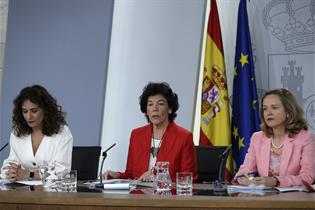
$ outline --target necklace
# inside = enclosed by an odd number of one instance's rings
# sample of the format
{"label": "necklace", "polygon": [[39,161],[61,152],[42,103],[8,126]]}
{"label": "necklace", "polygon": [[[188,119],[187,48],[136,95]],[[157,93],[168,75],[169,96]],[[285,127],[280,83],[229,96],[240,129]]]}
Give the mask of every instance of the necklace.
{"label": "necklace", "polygon": [[274,142],[274,138],[272,136],[272,142],[271,140],[272,145],[275,149],[279,149],[283,147],[284,143],[284,140],[280,145],[276,145]]}
{"label": "necklace", "polygon": [[164,132],[162,137],[157,147],[155,147],[154,135],[153,126],[152,129],[152,139],[153,145],[150,149],[150,152],[154,158],[155,157],[158,155],[159,149],[161,145],[162,141],[164,137],[165,131]]}

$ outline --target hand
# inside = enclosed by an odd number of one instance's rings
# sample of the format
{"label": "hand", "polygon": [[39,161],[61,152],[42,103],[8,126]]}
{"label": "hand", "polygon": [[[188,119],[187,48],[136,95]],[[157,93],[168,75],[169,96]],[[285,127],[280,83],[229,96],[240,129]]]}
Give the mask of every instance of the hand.
{"label": "hand", "polygon": [[14,162],[9,162],[9,165],[5,166],[4,169],[7,170],[5,173],[7,179],[10,181],[22,180],[27,178],[29,174],[29,171],[22,168],[20,164],[12,163]]}
{"label": "hand", "polygon": [[120,177],[120,173],[118,172],[116,172],[108,170],[104,172],[102,176],[103,180],[112,179],[116,179]]}
{"label": "hand", "polygon": [[231,182],[233,184],[249,185],[253,183],[253,177],[249,176],[248,173],[244,172],[241,172],[237,174]]}
{"label": "hand", "polygon": [[273,187],[277,185],[278,180],[274,177],[264,176],[266,177],[256,177],[253,179],[253,183],[257,185],[263,185]]}
{"label": "hand", "polygon": [[238,178],[237,181],[239,184],[244,185],[249,185],[255,183],[253,181],[254,177],[248,177],[245,176]]}
{"label": "hand", "polygon": [[150,172],[152,171],[146,171],[146,172],[142,174],[138,180],[145,182],[150,182],[154,181],[154,175]]}

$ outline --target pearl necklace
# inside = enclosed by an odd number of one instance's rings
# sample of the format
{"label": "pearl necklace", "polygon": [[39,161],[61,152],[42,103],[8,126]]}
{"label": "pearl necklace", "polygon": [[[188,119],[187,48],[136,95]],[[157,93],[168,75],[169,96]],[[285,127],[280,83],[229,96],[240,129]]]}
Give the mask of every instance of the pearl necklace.
{"label": "pearl necklace", "polygon": [[271,142],[272,146],[276,149],[279,149],[283,147],[284,143],[284,141],[279,145],[274,144],[274,139],[272,136],[272,141]]}

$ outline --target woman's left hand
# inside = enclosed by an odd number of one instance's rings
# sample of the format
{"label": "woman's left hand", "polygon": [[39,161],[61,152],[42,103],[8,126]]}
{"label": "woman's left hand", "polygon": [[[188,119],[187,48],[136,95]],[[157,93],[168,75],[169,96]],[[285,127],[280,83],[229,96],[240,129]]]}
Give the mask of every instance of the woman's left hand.
{"label": "woman's left hand", "polygon": [[256,184],[257,185],[263,185],[273,187],[277,185],[278,181],[275,177],[272,177],[267,176],[263,177],[254,177],[252,181],[252,183]]}

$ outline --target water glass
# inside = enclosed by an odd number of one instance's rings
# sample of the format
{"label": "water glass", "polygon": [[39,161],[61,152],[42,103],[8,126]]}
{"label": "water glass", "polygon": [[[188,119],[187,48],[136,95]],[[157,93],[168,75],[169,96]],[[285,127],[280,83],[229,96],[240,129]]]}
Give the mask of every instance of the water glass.
{"label": "water glass", "polygon": [[157,162],[155,166],[156,170],[156,190],[159,192],[166,191],[170,191],[171,189],[172,181],[170,177],[169,170],[169,162]]}
{"label": "water glass", "polygon": [[76,192],[77,186],[77,171],[75,170],[71,170],[63,175],[61,179],[61,191],[66,192]]}
{"label": "water glass", "polygon": [[40,166],[38,170],[39,172],[40,178],[42,179],[43,187],[46,188],[54,188],[55,186],[55,182],[58,178],[56,174],[55,167],[54,163],[44,163],[44,164]]}
{"label": "water glass", "polygon": [[193,176],[192,172],[177,172],[176,175],[176,189],[177,195],[192,195],[193,190],[193,186],[192,182]]}

